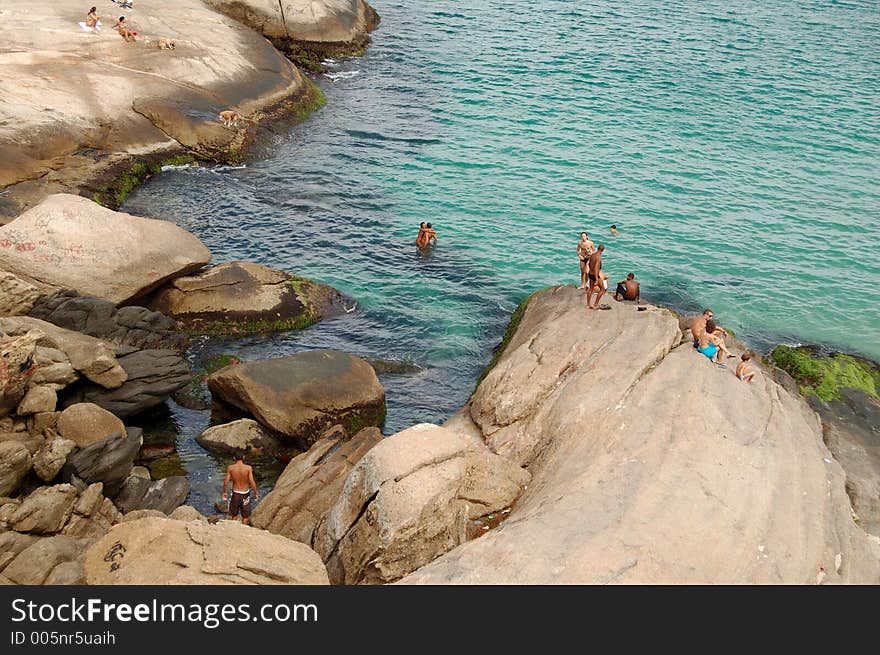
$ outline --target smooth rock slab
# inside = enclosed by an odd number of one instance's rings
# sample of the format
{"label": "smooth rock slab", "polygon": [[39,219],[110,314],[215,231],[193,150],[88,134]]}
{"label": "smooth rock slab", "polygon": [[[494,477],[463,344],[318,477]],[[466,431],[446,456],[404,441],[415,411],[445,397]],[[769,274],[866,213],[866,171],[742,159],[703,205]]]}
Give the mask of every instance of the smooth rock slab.
{"label": "smooth rock slab", "polygon": [[385,416],[385,392],[371,366],[358,357],[334,350],[316,350],[302,352],[288,357],[253,361],[226,367],[208,377],[207,383],[215,402],[221,401],[251,415],[268,428],[301,444],[312,445],[331,425],[340,424],[350,433],[363,427],[381,425]]}
{"label": "smooth rock slab", "polygon": [[85,575],[87,584],[175,585],[180,584],[304,584],[325,585],[329,582],[322,562],[316,553],[303,544],[231,521],[222,521],[215,525],[158,518],[144,518],[119,524],[87,551],[85,559]]}
{"label": "smooth rock slab", "polygon": [[467,525],[469,521],[503,509],[515,502],[531,478],[527,471],[477,444],[468,436],[432,424],[420,424],[386,438],[369,450],[348,475],[338,500],[314,533],[315,550],[325,559],[331,581],[342,584],[379,584],[397,580],[468,540]]}
{"label": "smooth rock slab", "polygon": [[0,228],[0,248],[6,243],[12,244],[3,248],[3,268],[47,292],[59,289],[72,289],[83,295],[97,297],[119,304],[145,294],[169,279],[196,270],[210,261],[211,253],[196,237],[167,221],[138,217],[105,208],[83,197],[67,194],[49,195],[39,204],[20,215],[13,223]]}
{"label": "smooth rock slab", "polygon": [[272,491],[258,503],[251,518],[254,526],[312,546],[315,529],[337,501],[349,472],[368,451],[382,440],[381,432],[376,428],[364,428],[349,440],[341,426],[335,426],[308,450],[291,460],[277,481]]}
{"label": "smooth rock slab", "polygon": [[116,498],[116,505],[122,512],[127,513],[132,511],[149,509],[161,511],[165,514],[170,514],[187,499],[190,489],[190,484],[185,476],[172,476],[155,481],[146,480],[139,477],[130,475],[121,488]]}
{"label": "smooth rock slab", "polygon": [[123,433],[116,433],[104,439],[79,448],[69,455],[61,474],[64,479],[70,479],[74,476],[87,484],[102,482],[104,486],[104,493],[109,497],[114,497],[130,474],[133,464],[142,444],[142,431],[138,428],[129,428]]}

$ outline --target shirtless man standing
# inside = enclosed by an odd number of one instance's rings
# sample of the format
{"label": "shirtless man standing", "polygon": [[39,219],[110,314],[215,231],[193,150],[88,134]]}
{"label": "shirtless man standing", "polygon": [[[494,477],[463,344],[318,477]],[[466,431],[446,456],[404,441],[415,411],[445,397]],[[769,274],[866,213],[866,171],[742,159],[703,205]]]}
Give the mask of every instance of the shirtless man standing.
{"label": "shirtless man standing", "polygon": [[581,232],[577,247],[577,252],[580,264],[581,276],[581,282],[580,289],[585,289],[587,285],[588,265],[589,256],[594,253],[594,244],[589,238],[587,232]]}
{"label": "shirtless man standing", "polygon": [[[595,252],[588,258],[588,279],[587,300],[587,307],[590,309],[597,309],[601,298],[604,294],[606,290],[601,274],[602,260],[602,254],[605,248],[601,243]],[[590,302],[594,287],[598,289],[595,305],[591,305]]]}
{"label": "shirtless man standing", "polygon": [[244,456],[243,452],[239,450],[235,454],[236,462],[228,467],[224,482],[222,498],[226,501],[228,487],[231,479],[233,486],[233,496],[229,503],[228,513],[229,519],[234,519],[240,512],[242,519],[242,523],[248,526],[251,513],[251,504],[250,491],[253,490],[253,499],[255,503],[259,499],[259,493],[253,475],[253,468],[243,462]]}

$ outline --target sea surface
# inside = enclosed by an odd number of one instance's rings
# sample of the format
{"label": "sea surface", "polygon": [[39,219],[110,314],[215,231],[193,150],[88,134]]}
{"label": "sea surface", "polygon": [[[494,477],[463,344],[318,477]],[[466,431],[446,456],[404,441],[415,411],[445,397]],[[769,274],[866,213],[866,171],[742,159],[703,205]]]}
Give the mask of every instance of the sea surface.
{"label": "sea surface", "polygon": [[[137,190],[123,206],[128,212],[170,219],[203,239],[218,262],[247,259],[332,284],[358,301],[358,311],[299,332],[234,340],[199,340],[190,357],[225,351],[246,359],[282,356],[309,348],[338,348],[358,355],[411,362],[425,368],[420,373],[382,376],[388,397],[387,435],[419,421],[443,422],[466,401],[516,305],[530,292],[547,285],[580,282],[575,247],[581,229],[606,246],[605,267],[614,282],[632,270],[642,283],[643,295],[689,312],[711,306],[720,322],[762,352],[779,343],[815,343],[880,358],[880,7],[876,0],[846,2],[675,0],[588,1],[374,0],[383,20],[365,57],[329,62],[329,71],[315,78],[327,96],[327,106],[276,140],[244,167],[170,169]],[[209,416],[170,404],[180,458],[194,486],[191,502],[205,511],[219,488],[221,463],[193,442]],[[421,221],[431,221],[439,234],[438,246],[424,255],[413,244]]]}

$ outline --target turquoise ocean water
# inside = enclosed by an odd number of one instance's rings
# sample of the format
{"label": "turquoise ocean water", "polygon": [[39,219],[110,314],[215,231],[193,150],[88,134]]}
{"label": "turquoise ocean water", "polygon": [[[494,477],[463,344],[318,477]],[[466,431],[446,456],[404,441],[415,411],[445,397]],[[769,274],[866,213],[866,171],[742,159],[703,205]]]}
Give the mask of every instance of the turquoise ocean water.
{"label": "turquoise ocean water", "polygon": [[[427,368],[422,374],[383,377],[389,399],[388,433],[420,420],[442,421],[464,403],[517,303],[537,287],[579,281],[575,245],[582,228],[606,245],[605,267],[615,281],[633,270],[646,296],[688,311],[710,306],[723,324],[759,350],[784,343],[817,343],[880,358],[880,182],[880,5],[876,2],[570,1],[479,2],[463,0],[375,1],[383,20],[365,57],[338,62],[316,80],[328,96],[327,106],[278,140],[245,168],[188,169],[165,172],[136,192],[123,207],[130,212],[172,219],[204,240],[218,261],[248,259],[331,283],[360,302],[360,311],[295,334],[197,343],[192,357],[215,351],[236,352],[247,358],[279,356],[305,348],[334,347],[366,356],[413,361]],[[433,221],[441,240],[432,255],[419,255],[412,244],[420,221]],[[183,413],[182,424],[205,422]],[[607,233],[612,222],[621,229],[618,237]]]}

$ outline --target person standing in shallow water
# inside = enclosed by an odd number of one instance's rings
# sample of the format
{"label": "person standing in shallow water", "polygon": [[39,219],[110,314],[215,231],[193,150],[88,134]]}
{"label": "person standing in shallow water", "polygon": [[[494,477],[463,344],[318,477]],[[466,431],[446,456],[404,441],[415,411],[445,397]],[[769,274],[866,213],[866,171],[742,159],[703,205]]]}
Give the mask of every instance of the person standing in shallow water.
{"label": "person standing in shallow water", "polygon": [[416,240],[416,246],[420,249],[425,247],[428,242],[428,238],[426,232],[426,222],[421,222],[419,230]]}
{"label": "person standing in shallow water", "polygon": [[426,243],[430,244],[432,241],[435,246],[437,242],[437,233],[433,228],[431,223],[426,223],[426,235],[427,239]]}
{"label": "person standing in shallow water", "polygon": [[240,514],[242,518],[242,523],[248,525],[252,509],[251,496],[253,490],[253,503],[259,499],[259,493],[253,475],[253,468],[243,462],[244,454],[243,450],[237,450],[235,457],[235,462],[227,468],[222,495],[223,500],[227,500],[228,496],[227,492],[230,481],[232,481],[232,498],[229,502],[228,516],[231,520]]}

